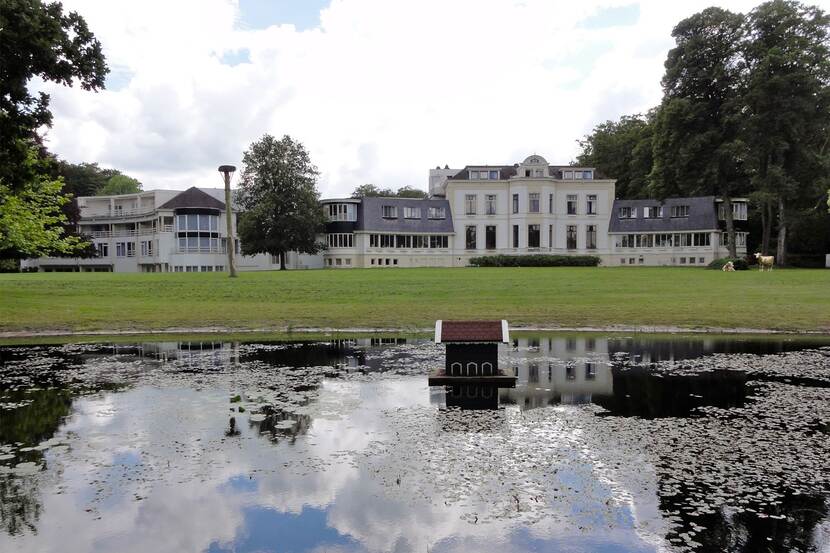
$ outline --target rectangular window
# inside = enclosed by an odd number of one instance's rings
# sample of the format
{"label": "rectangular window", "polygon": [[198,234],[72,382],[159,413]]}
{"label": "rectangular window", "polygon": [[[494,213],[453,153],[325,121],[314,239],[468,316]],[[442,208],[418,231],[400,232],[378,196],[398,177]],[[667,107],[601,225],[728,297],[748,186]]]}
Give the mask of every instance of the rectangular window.
{"label": "rectangular window", "polygon": [[573,179],[573,171],[565,171],[563,174],[563,178],[566,179]]}
{"label": "rectangular window", "polygon": [[518,248],[519,246],[519,226],[517,225],[513,225],[513,248]]}
{"label": "rectangular window", "polygon": [[540,193],[529,193],[529,212],[534,213],[540,213]]}
{"label": "rectangular window", "polygon": [[486,215],[496,215],[496,195],[489,195],[489,194],[485,196],[486,208]]}
{"label": "rectangular window", "polygon": [[553,225],[549,225],[549,226],[548,247],[552,249],[553,247]]}
{"label": "rectangular window", "polygon": [[477,245],[476,244],[476,226],[466,226],[466,233],[465,231],[466,239],[466,249],[476,249]]}
{"label": "rectangular window", "polygon": [[593,178],[593,171],[583,171],[583,179],[592,180]]}
{"label": "rectangular window", "polygon": [[643,218],[662,218],[663,214],[663,208],[660,206],[647,206],[643,208]]}
{"label": "rectangular window", "polygon": [[446,219],[446,212],[444,207],[430,207],[428,210],[428,215],[429,219]]}
{"label": "rectangular window", "polygon": [[671,207],[671,217],[676,218],[681,218],[689,216],[689,205],[677,205]]}
{"label": "rectangular window", "polygon": [[540,248],[540,225],[528,225],[528,248]]}
{"label": "rectangular window", "polygon": [[551,215],[554,211],[554,196],[551,192],[551,194],[549,194],[549,213],[551,213]]}
{"label": "rectangular window", "polygon": [[499,171],[497,170],[493,170],[489,171],[489,176],[490,180],[498,180],[499,178]]}
{"label": "rectangular window", "polygon": [[470,215],[475,215],[476,213],[477,196],[474,194],[465,194],[465,214]]}
{"label": "rectangular window", "polygon": [[597,231],[596,225],[588,225],[586,228],[586,249],[596,249]]}
{"label": "rectangular window", "polygon": [[415,207],[404,207],[403,210],[404,218],[409,219],[421,219],[421,208]]}
{"label": "rectangular window", "polygon": [[382,218],[398,218],[397,211],[397,206],[384,205],[382,208]]}
{"label": "rectangular window", "polygon": [[116,256],[119,257],[126,257],[126,243],[124,242],[117,242],[116,245]]}
{"label": "rectangular window", "polygon": [[567,225],[567,249],[577,249],[577,225]]}
{"label": "rectangular window", "polygon": [[512,197],[512,211],[514,214],[519,212],[519,194],[513,194]]}
{"label": "rectangular window", "polygon": [[135,242],[127,242],[126,245],[127,257],[134,257],[136,252],[135,249]]}
{"label": "rectangular window", "polygon": [[597,211],[597,195],[587,195],[586,206],[586,213],[589,215],[596,215]]}
{"label": "rectangular window", "polygon": [[680,257],[679,259],[679,263],[682,264],[686,264],[686,257]]}
{"label": "rectangular window", "polygon": [[472,171],[472,169],[469,173],[469,178],[472,180],[478,180],[479,178],[479,171]]}
{"label": "rectangular window", "polygon": [[618,217],[621,219],[636,218],[636,209],[629,206],[624,207],[620,207],[618,211]]}
{"label": "rectangular window", "polygon": [[109,254],[108,251],[109,250],[108,243],[98,243],[94,246],[96,247],[97,256],[100,257],[108,257]]}
{"label": "rectangular window", "polygon": [[486,246],[485,244],[486,249],[496,249],[496,226],[486,226],[485,233],[485,238]]}
{"label": "rectangular window", "polygon": [[567,215],[577,215],[577,195],[567,195]]}

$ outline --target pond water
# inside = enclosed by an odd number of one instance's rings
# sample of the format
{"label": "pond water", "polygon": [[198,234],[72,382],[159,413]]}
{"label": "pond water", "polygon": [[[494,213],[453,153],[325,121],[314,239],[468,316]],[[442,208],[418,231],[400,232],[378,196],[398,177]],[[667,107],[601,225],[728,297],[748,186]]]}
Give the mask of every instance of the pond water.
{"label": "pond water", "polygon": [[521,336],[499,348],[497,363],[504,374],[517,376],[515,387],[428,387],[427,375],[444,364],[444,347],[423,339],[341,339],[324,342],[168,342],[0,347],[0,551],[277,552],[699,551],[830,551],[830,340],[747,339],[720,337],[661,337],[545,334]]}

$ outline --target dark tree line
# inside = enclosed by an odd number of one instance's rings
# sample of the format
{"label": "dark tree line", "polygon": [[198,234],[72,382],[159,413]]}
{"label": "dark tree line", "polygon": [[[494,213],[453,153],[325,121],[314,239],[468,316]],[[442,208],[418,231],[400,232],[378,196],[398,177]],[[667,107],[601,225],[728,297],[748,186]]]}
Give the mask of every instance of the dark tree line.
{"label": "dark tree line", "polygon": [[[664,94],[661,104],[645,115],[633,115],[599,125],[579,143],[582,149],[577,161],[618,178],[618,198],[664,197],[675,195],[713,195],[723,199],[731,254],[735,243],[731,207],[732,197],[747,196],[751,199],[753,223],[761,227],[758,249],[767,254],[775,242],[777,262],[786,263],[790,242],[800,249],[829,247],[827,208],[830,183],[830,19],[821,9],[789,0],[774,0],[760,5],[745,15],[718,8],[709,8],[680,22],[672,32],[676,46],[668,53],[662,83]],[[825,237],[818,245],[816,235]]]}

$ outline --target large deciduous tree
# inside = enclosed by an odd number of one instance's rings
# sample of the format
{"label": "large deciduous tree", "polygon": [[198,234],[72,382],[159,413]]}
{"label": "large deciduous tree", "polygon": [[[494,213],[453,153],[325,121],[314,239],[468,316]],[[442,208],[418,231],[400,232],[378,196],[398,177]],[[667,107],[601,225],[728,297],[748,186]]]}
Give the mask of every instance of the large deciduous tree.
{"label": "large deciduous tree", "polygon": [[803,209],[814,211],[820,208],[830,177],[830,154],[828,147],[830,136],[830,18],[818,8],[787,0],[775,0],[760,5],[748,15],[744,57],[749,69],[745,103],[745,135],[753,162],[753,184],[764,210],[763,249],[768,248],[773,206],[777,209],[777,262],[786,264],[788,235],[792,215]]}
{"label": "large deciduous tree", "polygon": [[107,69],[100,42],[94,37],[83,18],[75,12],[64,13],[61,2],[45,3],[40,0],[3,0],[0,4],[0,176],[7,186],[16,188],[26,183],[25,175],[20,176],[18,170],[28,158],[28,141],[37,139],[37,130],[52,123],[52,115],[49,109],[49,95],[43,92],[33,95],[28,86],[34,77],[68,86],[77,85],[86,90],[98,90],[103,88]]}
{"label": "large deciduous tree", "polygon": [[285,270],[285,255],[290,251],[313,254],[323,248],[316,238],[324,228],[325,218],[319,203],[319,194],[316,188],[317,169],[312,163],[309,155],[301,143],[286,135],[281,140],[267,134],[250,146],[243,156],[243,167],[237,199],[243,212],[239,224],[239,236],[242,243],[242,252],[247,255],[265,253],[280,257],[280,270]]}
{"label": "large deciduous tree", "polygon": [[75,12],[64,13],[60,2],[45,3],[40,0],[1,0],[0,5],[0,206],[2,221],[0,231],[0,258],[16,258],[39,255],[69,255],[83,251],[88,244],[66,233],[67,213],[72,212],[69,195],[62,190],[63,184],[57,164],[43,147],[39,130],[52,122],[48,95],[43,92],[34,94],[30,87],[32,79],[95,90],[103,88],[107,69],[100,43],[92,34],[83,18]]}
{"label": "large deciduous tree", "polygon": [[622,199],[632,199],[648,197],[648,178],[653,166],[652,150],[655,110],[651,110],[647,115],[622,116],[619,121],[607,121],[595,127],[591,133],[578,142],[582,152],[577,158],[577,163],[582,166],[594,167],[601,173],[616,179],[616,197]]}
{"label": "large deciduous tree", "polygon": [[746,153],[741,136],[743,87],[745,70],[741,55],[744,27],[744,17],[713,6],[682,21],[672,31],[677,45],[669,52],[665,65],[666,72],[663,78],[664,98],[656,118],[653,143],[654,165],[651,175],[653,192],[658,196],[711,194],[723,199],[730,255],[736,257],[736,246],[731,199],[735,194],[746,190],[748,178],[744,164]]}

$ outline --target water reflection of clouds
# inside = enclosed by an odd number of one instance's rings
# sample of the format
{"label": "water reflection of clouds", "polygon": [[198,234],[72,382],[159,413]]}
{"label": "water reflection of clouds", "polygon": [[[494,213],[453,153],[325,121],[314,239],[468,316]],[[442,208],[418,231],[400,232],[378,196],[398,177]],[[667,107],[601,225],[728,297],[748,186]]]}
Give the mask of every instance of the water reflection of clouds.
{"label": "water reflection of clouds", "polygon": [[[510,542],[511,524],[506,520],[478,526],[463,520],[464,509],[457,505],[435,504],[419,496],[419,490],[406,488],[391,495],[381,482],[352,460],[375,440],[388,438],[391,430],[380,414],[385,410],[407,411],[429,409],[429,393],[421,379],[412,378],[360,384],[326,381],[320,390],[322,402],[332,399],[327,395],[360,397],[359,406],[338,420],[314,419],[305,443],[296,446],[273,444],[248,430],[236,439],[222,436],[227,415],[226,390],[196,392],[138,387],[130,391],[78,400],[76,410],[62,431],[69,437],[72,462],[60,462],[64,493],[43,493],[43,514],[37,532],[12,540],[7,536],[0,537],[0,549],[79,552],[86,551],[253,551],[273,536],[262,524],[312,529],[320,539],[313,548],[379,551],[484,551],[507,547],[521,551],[521,545]],[[300,464],[315,458],[326,461],[320,467],[310,463],[307,470],[279,470],[280,462]],[[568,539],[549,527],[534,538],[566,543]],[[111,414],[102,428],[95,414],[104,409]],[[108,493],[105,501],[91,501],[100,488]],[[389,440],[390,447],[409,447],[408,442]],[[138,458],[144,462],[144,472],[133,473]],[[630,536],[619,539],[632,545]],[[392,460],[400,453],[389,452]]]}

